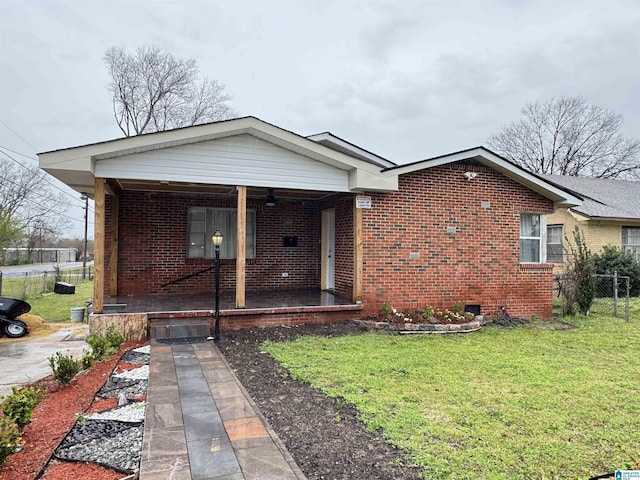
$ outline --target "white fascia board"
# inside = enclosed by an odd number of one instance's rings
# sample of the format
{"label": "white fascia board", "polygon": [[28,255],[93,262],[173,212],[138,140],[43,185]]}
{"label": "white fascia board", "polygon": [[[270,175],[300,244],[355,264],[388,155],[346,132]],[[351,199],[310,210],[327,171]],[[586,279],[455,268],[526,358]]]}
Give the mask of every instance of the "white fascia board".
{"label": "white fascia board", "polygon": [[358,169],[354,169],[349,172],[349,187],[350,191],[355,192],[374,191],[383,192],[398,191],[398,176],[388,176],[377,174],[372,174]]}
{"label": "white fascia board", "polygon": [[354,168],[361,169],[375,174],[376,173],[380,174],[380,167],[331,149],[312,140],[307,139],[296,134],[266,123],[260,122],[259,128],[253,129],[249,133],[261,139],[277,145],[313,159],[344,170],[350,170]]}
{"label": "white fascia board", "polygon": [[581,205],[582,201],[577,197],[557,187],[518,167],[483,148],[476,148],[414,163],[401,167],[388,170],[383,173],[391,176],[403,174],[469,159],[473,159],[502,173],[517,182],[539,193],[554,202],[554,207],[563,208]]}
{"label": "white fascia board", "polygon": [[53,152],[49,154],[39,154],[39,165],[41,169],[75,190],[79,192],[92,192],[94,188],[94,160],[90,157],[64,158],[56,154],[59,152]]}
{"label": "white fascia board", "polygon": [[327,141],[335,145],[368,159],[381,167],[386,168],[396,166],[396,164],[359,147],[331,134],[332,133],[327,132],[311,135],[305,138],[318,142]]}
{"label": "white fascia board", "polygon": [[55,170],[80,171],[83,172],[93,172],[93,161],[90,156],[82,155],[77,156],[73,155],[62,155],[62,152],[50,152],[52,153],[38,154],[40,168],[48,172]]}
{"label": "white fascia board", "polygon": [[[349,170],[353,168],[366,168],[377,172],[380,168],[331,149],[286,130],[253,117],[245,117],[232,120],[157,133],[126,138],[103,144],[94,145],[101,148],[87,152],[97,160],[170,147],[212,140],[225,137],[243,134],[249,134],[268,142],[301,154],[343,170]],[[124,142],[115,148],[111,144],[116,142]]]}
{"label": "white fascia board", "polygon": [[251,118],[238,119],[166,131],[128,137],[54,151],[41,153],[39,157],[46,159],[66,160],[81,157],[91,157],[96,159],[107,158],[177,145],[209,140],[219,138],[232,130],[231,134],[242,133],[243,129],[251,128],[248,122]]}
{"label": "white fascia board", "polygon": [[98,160],[185,144],[212,140],[223,137],[247,133],[284,148],[288,149],[343,170],[362,169],[373,174],[380,174],[380,167],[336,151],[291,132],[262,121],[254,117],[243,118],[155,133],[124,138],[88,145],[41,153],[39,154],[40,166],[44,169],[53,168],[86,171],[93,171],[92,165],[86,159]]}

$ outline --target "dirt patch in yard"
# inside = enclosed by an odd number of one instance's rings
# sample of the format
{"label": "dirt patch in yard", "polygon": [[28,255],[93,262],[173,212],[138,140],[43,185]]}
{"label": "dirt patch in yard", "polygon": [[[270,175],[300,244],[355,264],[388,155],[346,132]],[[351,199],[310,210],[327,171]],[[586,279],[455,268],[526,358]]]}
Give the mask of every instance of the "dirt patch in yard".
{"label": "dirt patch in yard", "polygon": [[51,334],[67,324],[56,324],[48,323],[41,317],[37,315],[27,314],[23,314],[17,318],[26,323],[31,329],[30,333],[20,338],[10,338],[3,334],[0,338],[0,343],[7,342],[22,342],[27,341],[30,339],[42,337]]}

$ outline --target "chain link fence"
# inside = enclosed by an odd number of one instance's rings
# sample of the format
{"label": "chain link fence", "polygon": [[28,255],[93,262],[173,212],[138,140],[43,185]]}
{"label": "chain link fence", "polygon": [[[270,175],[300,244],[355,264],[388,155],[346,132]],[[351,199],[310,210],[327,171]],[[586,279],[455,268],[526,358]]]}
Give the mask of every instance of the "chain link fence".
{"label": "chain link fence", "polygon": [[30,297],[54,291],[56,282],[63,282],[76,285],[85,282],[89,282],[93,280],[93,272],[91,266],[87,266],[83,275],[82,267],[64,270],[57,268],[45,271],[35,271],[9,275],[0,273],[0,296],[20,299],[24,300]]}
{"label": "chain link fence", "polygon": [[[590,309],[590,313],[606,316],[623,317],[625,321],[629,321],[630,309],[630,278],[627,276],[619,276],[615,271],[613,275],[595,274],[595,280],[594,299]],[[563,290],[565,278],[562,276],[556,276],[554,280],[555,293],[554,306],[554,313],[561,315],[565,311],[564,304]]]}

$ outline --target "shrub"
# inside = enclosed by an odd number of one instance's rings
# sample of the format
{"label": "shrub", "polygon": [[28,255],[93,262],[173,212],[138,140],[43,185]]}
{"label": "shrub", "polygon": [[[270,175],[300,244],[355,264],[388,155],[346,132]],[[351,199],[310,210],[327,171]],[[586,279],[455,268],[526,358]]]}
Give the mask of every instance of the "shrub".
{"label": "shrub", "polygon": [[90,368],[95,362],[96,360],[92,352],[85,350],[83,350],[83,356],[80,361],[81,366],[82,370],[86,370]]}
{"label": "shrub", "polygon": [[457,314],[461,315],[465,313],[464,310],[464,306],[462,302],[458,301],[456,302],[455,302],[452,308],[452,311]]}
{"label": "shrub", "polygon": [[33,411],[36,405],[42,401],[45,393],[43,389],[33,386],[25,388],[19,391],[17,387],[13,385],[12,390],[13,393],[4,400],[1,406],[2,411],[6,417],[13,421],[22,432],[24,428],[31,420]]}
{"label": "shrub", "polygon": [[11,419],[4,417],[0,417],[0,469],[5,465],[8,455],[15,452],[21,438],[18,428]]}
{"label": "shrub", "polygon": [[592,255],[586,246],[583,235],[577,226],[573,233],[575,248],[568,240],[569,250],[565,272],[565,280],[563,288],[563,294],[565,302],[564,307],[564,313],[570,315],[575,314],[575,305],[577,304],[579,312],[583,315],[587,315],[595,296],[595,270]]}
{"label": "shrub", "polygon": [[108,327],[105,336],[96,334],[92,334],[87,337],[86,342],[92,347],[92,356],[97,362],[106,356],[116,352],[125,339],[123,335],[113,325]]}
{"label": "shrub", "polygon": [[95,334],[90,334],[86,339],[86,343],[91,346],[91,354],[94,360],[98,361],[107,355],[113,352],[109,340],[105,337]]}
{"label": "shrub", "polygon": [[72,356],[68,356],[64,355],[57,351],[55,355],[48,358],[48,360],[53,372],[54,379],[59,383],[63,385],[67,385],[81,369],[80,362],[74,360]]}
{"label": "shrub", "polygon": [[107,328],[106,337],[109,342],[110,346],[115,349],[114,354],[120,346],[125,340],[125,338],[121,332],[117,330],[115,326],[112,325]]}
{"label": "shrub", "polygon": [[612,275],[615,271],[620,276],[628,276],[630,284],[630,296],[638,296],[640,293],[640,263],[636,262],[631,253],[623,251],[616,247],[610,245],[604,247],[602,253],[593,256],[596,273],[601,274],[607,274]]}

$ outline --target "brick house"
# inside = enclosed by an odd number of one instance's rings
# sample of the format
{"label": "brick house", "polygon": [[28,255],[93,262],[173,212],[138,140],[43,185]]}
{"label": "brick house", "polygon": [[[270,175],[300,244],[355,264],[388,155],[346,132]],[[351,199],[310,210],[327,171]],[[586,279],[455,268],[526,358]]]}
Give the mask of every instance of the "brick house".
{"label": "brick house", "polygon": [[[218,228],[223,232],[221,288],[229,302],[222,312],[223,329],[259,324],[330,321],[377,312],[385,301],[400,309],[430,305],[449,309],[457,301],[491,315],[503,304],[512,315],[551,315],[552,265],[545,262],[545,217],[556,209],[577,206],[581,200],[561,188],[527,172],[486,149],[479,147],[405,165],[396,164],[328,133],[303,137],[250,116],[238,119],[115,140],[38,154],[42,168],[79,192],[85,192],[95,199],[95,271],[94,314],[104,314],[110,302],[132,304],[136,299],[147,298],[145,313],[173,310],[197,310],[198,295],[207,297],[213,290],[211,234]],[[272,306],[259,304],[272,293],[313,290],[321,292],[321,304]],[[210,298],[203,310],[211,316]],[[178,298],[192,307],[178,306]]]}

